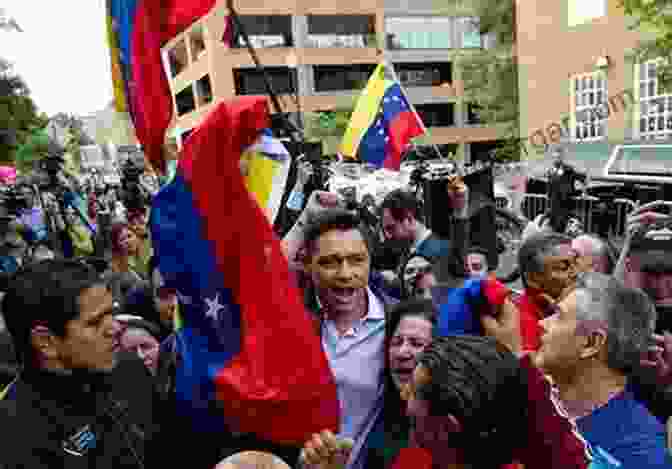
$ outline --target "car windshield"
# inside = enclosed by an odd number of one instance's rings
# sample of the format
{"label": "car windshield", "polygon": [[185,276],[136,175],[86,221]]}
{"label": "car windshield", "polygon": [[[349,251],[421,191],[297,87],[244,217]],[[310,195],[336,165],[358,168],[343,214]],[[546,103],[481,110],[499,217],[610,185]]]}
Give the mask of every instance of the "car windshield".
{"label": "car windshield", "polygon": [[620,148],[616,158],[608,169],[608,174],[613,175],[631,174],[638,175],[667,176],[672,176],[672,168],[669,163],[672,158],[672,145],[657,145],[655,146],[645,146],[629,147],[625,146]]}

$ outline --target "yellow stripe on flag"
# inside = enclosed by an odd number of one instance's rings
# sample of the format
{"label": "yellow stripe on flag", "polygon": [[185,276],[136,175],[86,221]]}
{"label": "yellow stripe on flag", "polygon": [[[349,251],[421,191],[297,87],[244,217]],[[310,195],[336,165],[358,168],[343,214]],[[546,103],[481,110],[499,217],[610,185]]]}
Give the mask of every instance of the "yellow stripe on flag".
{"label": "yellow stripe on flag", "polygon": [[112,17],[108,13],[107,18],[108,44],[110,52],[111,64],[111,70],[115,108],[119,112],[127,112],[128,106],[127,108],[125,85],[122,73],[119,59],[120,55],[116,34],[114,30]]}
{"label": "yellow stripe on flag", "polygon": [[365,88],[357,101],[355,108],[351,116],[350,122],[341,142],[340,152],[343,156],[352,158],[356,157],[359,145],[364,135],[372,124],[379,112],[380,108],[380,103],[388,87],[394,84],[394,82],[385,78],[384,74],[385,70],[384,64],[380,63],[373,72]]}
{"label": "yellow stripe on flag", "polygon": [[241,157],[247,169],[245,177],[245,183],[247,188],[254,196],[262,209],[268,214],[271,208],[269,205],[274,183],[275,175],[282,165],[279,163],[259,152],[246,152]]}

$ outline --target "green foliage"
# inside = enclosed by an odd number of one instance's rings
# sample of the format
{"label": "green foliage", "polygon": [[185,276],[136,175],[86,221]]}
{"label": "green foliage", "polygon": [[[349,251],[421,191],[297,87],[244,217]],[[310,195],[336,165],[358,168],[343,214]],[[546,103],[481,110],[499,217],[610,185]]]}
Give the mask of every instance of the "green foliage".
{"label": "green foliage", "polygon": [[672,7],[669,0],[620,0],[620,4],[624,9],[625,13],[636,20],[631,29],[640,29],[645,33],[651,33],[652,37],[641,40],[635,52],[635,57],[638,62],[659,58],[664,59],[657,68],[659,83],[666,93],[672,92],[672,61],[669,60],[672,54]]}
{"label": "green foliage", "polygon": [[7,61],[0,59],[0,163],[12,163],[17,149],[26,142],[35,131],[45,127],[48,121],[44,114],[39,114],[30,94],[29,90],[22,78],[14,73],[11,66]]}
{"label": "green foliage", "polygon": [[16,150],[14,158],[15,165],[18,171],[22,173],[28,173],[34,166],[35,162],[50,154],[57,154],[66,151],[49,137],[44,129],[37,129],[26,136],[25,142]]}
{"label": "green foliage", "polygon": [[[484,125],[505,124],[504,144],[494,152],[494,157],[499,161],[519,160],[520,156],[519,134],[519,120],[518,65],[514,52],[516,38],[516,9],[514,0],[470,0],[469,9],[475,18],[475,25],[482,35],[494,36],[497,45],[493,48],[471,51],[463,51],[458,58],[458,63],[462,71],[462,81],[467,99],[478,106],[476,113]],[[458,7],[461,0],[447,0]]]}

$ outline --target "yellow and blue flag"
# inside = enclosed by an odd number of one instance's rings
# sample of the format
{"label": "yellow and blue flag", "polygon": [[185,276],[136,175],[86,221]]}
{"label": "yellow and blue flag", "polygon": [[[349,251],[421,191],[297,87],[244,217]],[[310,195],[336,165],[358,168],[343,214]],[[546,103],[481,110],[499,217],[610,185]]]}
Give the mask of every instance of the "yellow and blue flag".
{"label": "yellow and blue flag", "polygon": [[401,163],[401,157],[408,147],[412,139],[426,132],[424,124],[407,99],[399,83],[385,64],[381,63],[375,69],[357,102],[341,144],[340,151],[344,157],[359,158],[376,166],[398,171]]}

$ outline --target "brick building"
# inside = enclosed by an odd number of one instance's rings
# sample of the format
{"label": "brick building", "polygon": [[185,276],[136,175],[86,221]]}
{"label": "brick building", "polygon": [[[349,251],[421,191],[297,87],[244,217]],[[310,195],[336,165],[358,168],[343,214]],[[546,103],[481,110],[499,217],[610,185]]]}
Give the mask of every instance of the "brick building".
{"label": "brick building", "polygon": [[[297,121],[304,112],[324,112],[350,105],[382,56],[392,62],[409,96],[431,133],[431,142],[469,158],[472,151],[487,148],[501,135],[503,127],[480,125],[473,106],[465,97],[460,85],[459,55],[490,45],[490,39],[481,36],[471,23],[468,8],[437,9],[435,0],[322,0],[318,2],[306,0],[288,0],[271,4],[262,0],[236,1],[236,8],[261,61],[270,75],[274,90],[280,95],[284,110]],[[163,47],[164,62],[174,96],[175,116],[171,131],[175,135],[184,134],[198,124],[217,101],[237,95],[266,94],[263,81],[235,27],[231,48],[223,40],[228,11],[223,0],[210,13]]]}

